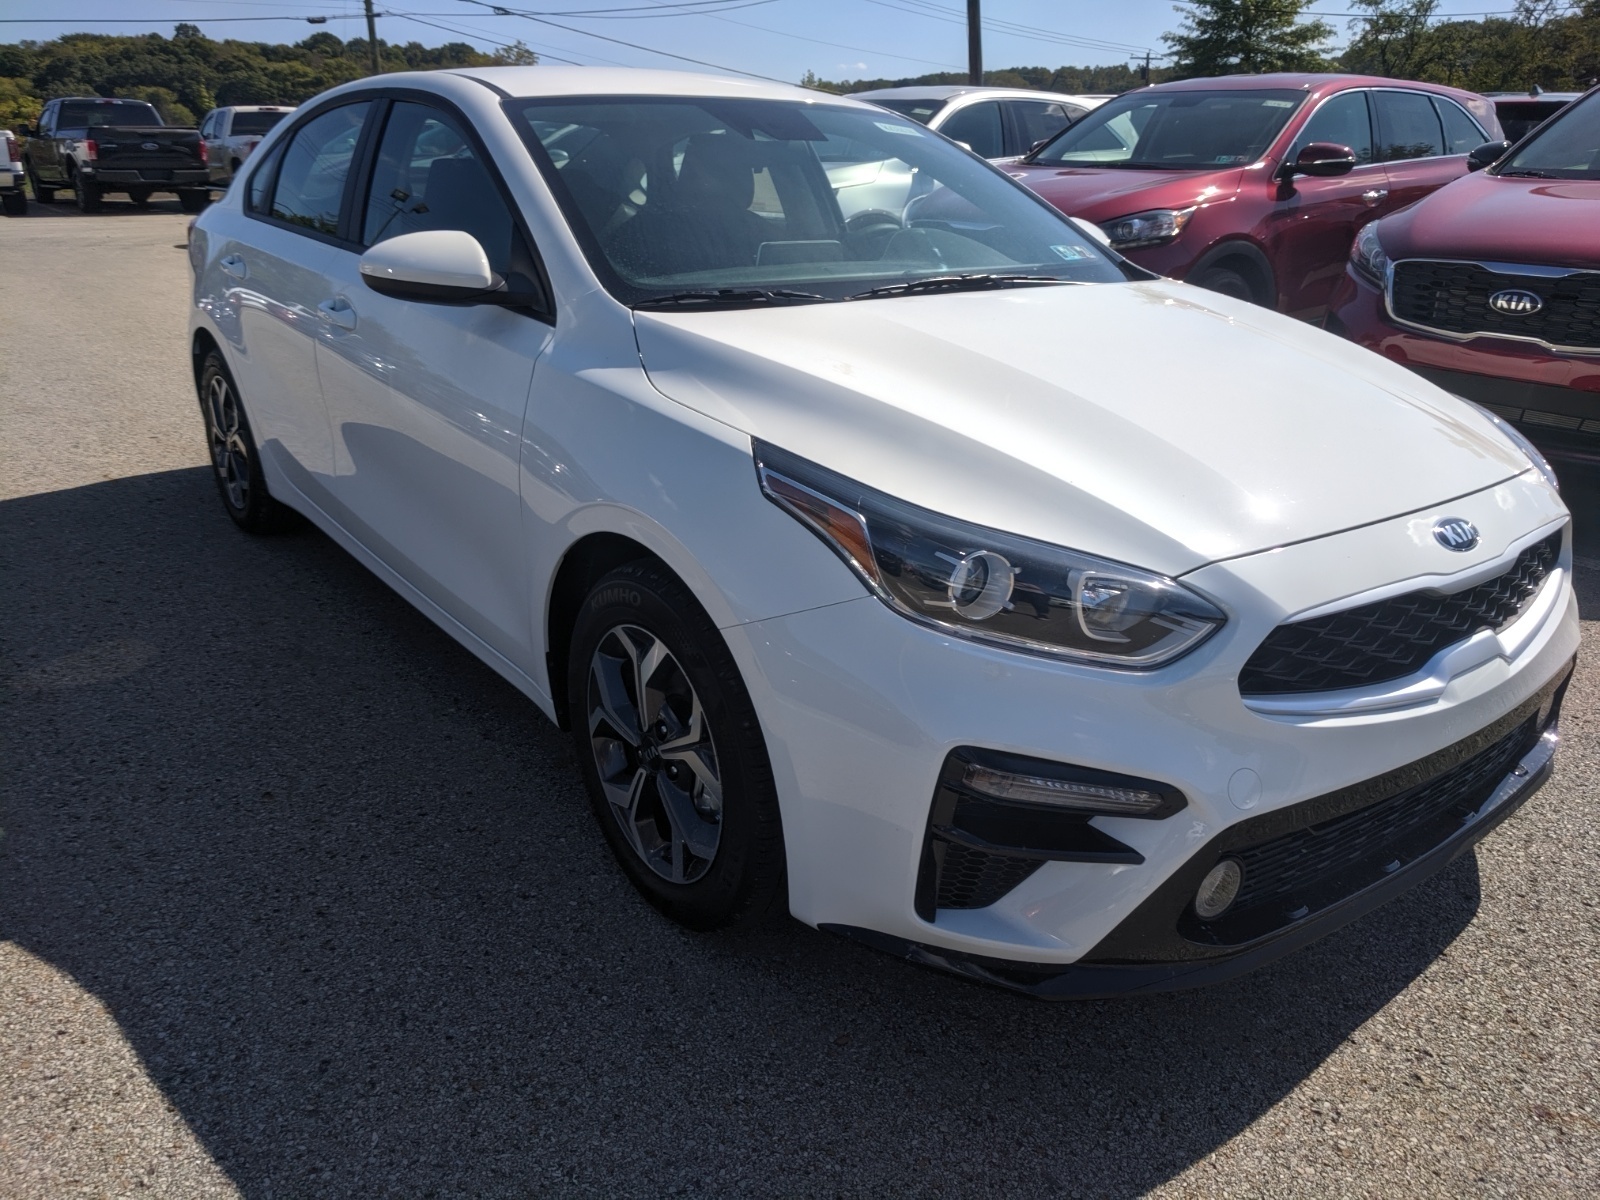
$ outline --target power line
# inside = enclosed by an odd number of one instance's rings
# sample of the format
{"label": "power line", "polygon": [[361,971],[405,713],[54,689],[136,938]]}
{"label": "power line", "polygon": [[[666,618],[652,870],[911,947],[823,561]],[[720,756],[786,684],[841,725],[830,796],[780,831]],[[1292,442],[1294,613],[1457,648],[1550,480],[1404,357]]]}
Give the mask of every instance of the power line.
{"label": "power line", "polygon": [[[423,19],[421,15],[392,10],[388,10],[383,15],[406,20],[459,36],[471,37],[476,36],[492,41],[493,37],[486,31],[473,29],[469,27],[459,28]],[[546,59],[568,65],[580,66],[589,65],[573,59],[564,58],[550,52],[539,45],[533,45],[529,47],[540,54],[541,61]],[[611,60],[599,59],[612,65],[624,65]],[[448,15],[446,14],[426,14],[430,15]]]}

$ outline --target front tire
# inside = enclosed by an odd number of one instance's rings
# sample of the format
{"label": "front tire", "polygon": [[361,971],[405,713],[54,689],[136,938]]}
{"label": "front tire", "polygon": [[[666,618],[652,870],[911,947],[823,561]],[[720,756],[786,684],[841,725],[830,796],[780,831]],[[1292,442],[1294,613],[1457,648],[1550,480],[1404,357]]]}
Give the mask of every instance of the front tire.
{"label": "front tire", "polygon": [[0,198],[0,203],[3,207],[4,214],[9,217],[24,216],[28,211],[27,196],[19,189],[5,192]]}
{"label": "front tire", "polygon": [[568,666],[568,701],[575,747],[596,818],[623,870],[651,905],[682,925],[699,930],[755,925],[785,896],[783,839],[774,782],[759,723],[738,669],[718,631],[687,588],[660,564],[643,559],[612,571],[593,585],[574,626]]}
{"label": "front tire", "polygon": [[52,204],[55,200],[55,189],[43,186],[30,165],[26,169],[26,175],[35,200],[42,204]]}
{"label": "front tire", "polygon": [[97,183],[85,180],[80,176],[74,176],[74,188],[77,206],[80,211],[86,214],[98,213],[102,211],[103,191]]}
{"label": "front tire", "polygon": [[178,193],[181,208],[184,213],[198,213],[204,211],[210,202],[210,191],[205,189],[185,189]]}
{"label": "front tire", "polygon": [[233,380],[218,350],[211,350],[204,359],[199,384],[199,399],[206,426],[208,443],[215,481],[228,516],[242,529],[253,534],[272,534],[294,527],[298,522],[297,514],[271,497],[262,470],[256,442]]}
{"label": "front tire", "polygon": [[1189,281],[1198,286],[1224,295],[1254,303],[1262,303],[1250,281],[1241,273],[1230,268],[1218,266],[1204,271]]}

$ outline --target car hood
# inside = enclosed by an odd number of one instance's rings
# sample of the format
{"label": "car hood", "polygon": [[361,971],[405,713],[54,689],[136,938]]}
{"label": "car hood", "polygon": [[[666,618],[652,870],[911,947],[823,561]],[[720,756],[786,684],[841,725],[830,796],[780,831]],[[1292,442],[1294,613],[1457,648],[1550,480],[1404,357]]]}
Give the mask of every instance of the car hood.
{"label": "car hood", "polygon": [[1481,414],[1396,364],[1317,329],[1239,301],[1165,280],[1145,283],[1052,286],[690,314],[636,312],[635,327],[643,366],[656,389],[693,410],[900,498],[948,515],[1177,575],[1210,562],[1375,522],[1480,490],[1528,469],[1529,464]]}
{"label": "car hood", "polygon": [[1391,259],[1418,257],[1470,259],[1480,261],[1539,264],[1600,269],[1600,224],[1593,216],[1600,208],[1600,181],[1554,180],[1495,176],[1479,172],[1457,179],[1409,208],[1382,221],[1378,235]]}
{"label": "car hood", "polygon": [[1069,167],[1016,163],[1003,164],[1000,168],[1067,214],[1100,222],[1147,209],[1180,208],[1232,198],[1238,191],[1244,168],[1232,167],[1225,171],[1170,171],[1111,169],[1076,166]]}

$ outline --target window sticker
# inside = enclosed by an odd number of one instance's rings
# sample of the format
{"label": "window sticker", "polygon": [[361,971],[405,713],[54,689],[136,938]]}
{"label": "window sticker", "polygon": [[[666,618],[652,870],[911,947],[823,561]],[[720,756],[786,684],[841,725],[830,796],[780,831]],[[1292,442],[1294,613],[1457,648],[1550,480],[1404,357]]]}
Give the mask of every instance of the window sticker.
{"label": "window sticker", "polygon": [[1085,248],[1077,245],[1057,244],[1049,247],[1060,258],[1067,261],[1077,261],[1090,257]]}
{"label": "window sticker", "polygon": [[1265,107],[1280,108],[1290,108],[1294,107],[1294,102],[1289,100],[1269,99],[1262,102]]}

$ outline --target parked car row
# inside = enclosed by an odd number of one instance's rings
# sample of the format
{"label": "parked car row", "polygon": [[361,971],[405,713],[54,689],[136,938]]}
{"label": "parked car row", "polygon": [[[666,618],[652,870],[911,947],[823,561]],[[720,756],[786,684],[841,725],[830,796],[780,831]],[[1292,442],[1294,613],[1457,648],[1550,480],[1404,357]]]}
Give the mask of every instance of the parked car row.
{"label": "parked car row", "polygon": [[16,170],[0,183],[0,199],[8,216],[27,212],[21,180],[25,177],[36,201],[49,205],[60,191],[72,192],[79,208],[86,213],[98,212],[106,195],[121,193],[137,207],[144,207],[157,192],[176,193],[184,212],[200,212],[210,200],[212,187],[225,187],[267,131],[293,109],[285,106],[240,106],[217,109],[207,114],[198,130],[167,126],[153,105],[143,101],[100,97],[64,97],[47,102],[35,127],[23,126],[20,140],[7,133]]}
{"label": "parked car row", "polygon": [[[1323,308],[1346,259],[1330,234],[1331,266],[1278,227],[1377,211],[1418,172],[1465,173],[1468,142],[1497,135],[1492,109],[1450,90],[1311,79],[1172,85],[1100,105],[1019,169],[1098,188],[1102,224],[1073,218],[918,121],[863,103],[758,81],[546,65],[391,75],[334,88],[280,122],[190,232],[189,351],[222,510],[251,534],[309,519],[568,730],[599,830],[646,901],[694,929],[749,923],[774,910],[922,964],[1045,997],[1147,992],[1229,978],[1328,933],[1437,872],[1515,811],[1552,772],[1563,696],[1579,641],[1569,517],[1547,463],[1509,424],[1384,357],[1264,306],[1162,277],[1134,260],[1190,236],[1227,240],[1206,209],[1237,213],[1277,282],[1269,306]],[[1566,189],[1578,150],[1540,147],[1582,104],[1502,162],[1495,186]],[[851,165],[892,164],[911,184],[857,206],[838,179]],[[1296,261],[1316,275],[1320,301],[1285,282]],[[1361,189],[1311,211],[1333,184]]]}

